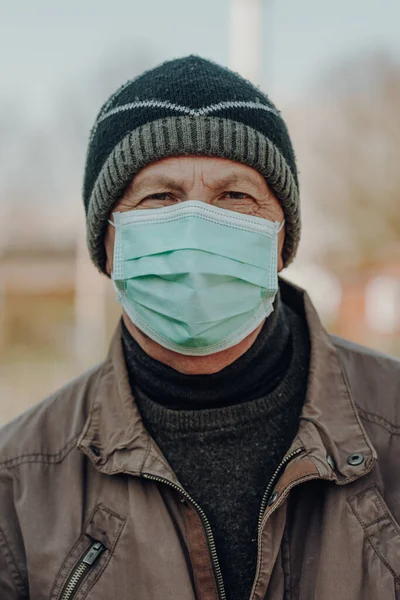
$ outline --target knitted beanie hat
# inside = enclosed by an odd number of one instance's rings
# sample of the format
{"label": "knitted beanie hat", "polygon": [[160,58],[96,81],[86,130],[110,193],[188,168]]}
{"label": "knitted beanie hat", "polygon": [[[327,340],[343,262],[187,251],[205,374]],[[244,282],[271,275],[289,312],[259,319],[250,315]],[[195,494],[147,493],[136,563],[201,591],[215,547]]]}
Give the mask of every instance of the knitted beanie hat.
{"label": "knitted beanie hat", "polygon": [[150,163],[169,156],[190,155],[217,156],[241,162],[252,167],[262,174],[283,208],[286,223],[283,259],[285,266],[294,258],[300,237],[300,215],[298,181],[295,157],[285,122],[268,97],[252,84],[235,73],[214,63],[197,56],[189,56],[184,58],[168,61],[128,82],[117,90],[103,106],[96,120],[90,137],[85,170],[83,194],[87,220],[87,238],[91,258],[100,270],[105,272],[106,259],[104,237],[112,209],[139,170]]}

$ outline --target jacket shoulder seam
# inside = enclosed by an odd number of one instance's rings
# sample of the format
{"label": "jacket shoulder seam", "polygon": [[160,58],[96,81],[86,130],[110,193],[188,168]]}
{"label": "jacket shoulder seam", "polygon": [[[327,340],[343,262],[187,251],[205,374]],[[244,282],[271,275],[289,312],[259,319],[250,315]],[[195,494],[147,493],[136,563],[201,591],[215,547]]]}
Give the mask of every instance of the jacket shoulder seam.
{"label": "jacket shoulder seam", "polygon": [[388,362],[396,368],[400,368],[400,360],[396,357],[374,349],[367,346],[363,346],[334,334],[328,333],[329,337],[335,348],[340,352],[359,355],[364,355],[373,360],[382,359]]}
{"label": "jacket shoulder seam", "polygon": [[61,448],[57,453],[30,453],[22,454],[6,460],[0,461],[0,469],[10,468],[18,466],[23,463],[34,463],[38,462],[47,463],[57,463],[62,461],[66,457],[76,444],[80,434],[78,434],[68,441],[66,445]]}
{"label": "jacket shoulder seam", "polygon": [[27,592],[26,587],[26,582],[23,578],[18,568],[17,563],[10,547],[5,536],[3,531],[0,526],[0,550],[1,550],[10,573],[15,587],[19,593],[20,593],[25,597]]}
{"label": "jacket shoulder seam", "polygon": [[380,426],[390,433],[394,435],[400,435],[400,426],[390,422],[384,418],[380,416],[370,412],[357,405],[358,412],[364,419],[368,421],[376,424]]}

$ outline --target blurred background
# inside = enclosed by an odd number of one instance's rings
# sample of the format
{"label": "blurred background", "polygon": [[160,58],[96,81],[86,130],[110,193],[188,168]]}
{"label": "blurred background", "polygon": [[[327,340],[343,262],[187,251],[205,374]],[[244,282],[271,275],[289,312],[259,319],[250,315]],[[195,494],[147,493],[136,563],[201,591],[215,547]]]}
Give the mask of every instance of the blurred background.
{"label": "blurred background", "polygon": [[0,425],[103,358],[120,312],[110,283],[91,266],[86,250],[81,186],[88,134],[101,105],[122,82],[169,58],[195,53],[229,66],[258,84],[282,110],[292,136],[299,164],[304,228],[299,256],[285,277],[307,288],[329,331],[400,357],[400,3],[395,0],[338,0],[329,3],[318,0],[147,0],[67,0],[0,0]]}

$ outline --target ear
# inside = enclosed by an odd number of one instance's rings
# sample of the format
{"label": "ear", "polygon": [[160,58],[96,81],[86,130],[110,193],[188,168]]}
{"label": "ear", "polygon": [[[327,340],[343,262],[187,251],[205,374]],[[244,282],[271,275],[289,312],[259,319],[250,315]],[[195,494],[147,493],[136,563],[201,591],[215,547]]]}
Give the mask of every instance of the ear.
{"label": "ear", "polygon": [[105,236],[104,241],[105,248],[106,254],[106,272],[110,277],[113,270],[114,243],[115,241],[115,229],[112,225],[108,225]]}
{"label": "ear", "polygon": [[280,232],[279,231],[278,238],[278,273],[279,273],[283,270],[284,266],[283,262],[282,253],[283,248],[285,239],[285,228],[284,226]]}
{"label": "ear", "polygon": [[112,270],[112,266],[111,262],[107,256],[106,265],[106,272],[109,277],[111,277]]}

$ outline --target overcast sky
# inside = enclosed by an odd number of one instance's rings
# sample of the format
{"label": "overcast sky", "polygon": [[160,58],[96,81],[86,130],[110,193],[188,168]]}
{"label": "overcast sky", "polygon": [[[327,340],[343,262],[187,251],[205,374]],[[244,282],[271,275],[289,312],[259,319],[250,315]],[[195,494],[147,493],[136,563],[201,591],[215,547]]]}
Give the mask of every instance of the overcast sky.
{"label": "overcast sky", "polygon": [[[229,0],[107,0],[32,0],[0,0],[0,72],[1,76],[0,101],[3,106],[8,102],[23,108],[25,114],[44,117],[51,110],[60,94],[83,82],[86,74],[95,69],[109,56],[133,52],[140,46],[145,54],[149,53],[154,64],[168,58],[196,52],[229,66]],[[303,93],[318,75],[339,57],[379,48],[400,56],[400,0],[265,0],[264,37],[264,89],[273,96],[293,98]]]}

